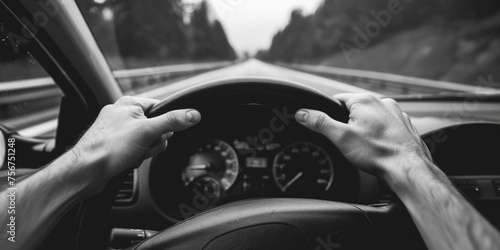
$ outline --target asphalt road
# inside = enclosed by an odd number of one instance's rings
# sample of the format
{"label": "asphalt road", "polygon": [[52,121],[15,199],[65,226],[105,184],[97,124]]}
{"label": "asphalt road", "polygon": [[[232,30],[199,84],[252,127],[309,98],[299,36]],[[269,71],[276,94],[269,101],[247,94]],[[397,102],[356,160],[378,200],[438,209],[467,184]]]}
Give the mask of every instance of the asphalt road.
{"label": "asphalt road", "polygon": [[312,87],[329,95],[348,92],[353,93],[369,93],[378,94],[368,90],[353,86],[326,78],[317,76],[278,66],[267,63],[255,59],[251,59],[241,63],[208,72],[192,77],[140,94],[140,96],[162,99],[178,91],[204,82],[231,77],[242,77],[246,76],[259,77],[269,77],[298,82]]}

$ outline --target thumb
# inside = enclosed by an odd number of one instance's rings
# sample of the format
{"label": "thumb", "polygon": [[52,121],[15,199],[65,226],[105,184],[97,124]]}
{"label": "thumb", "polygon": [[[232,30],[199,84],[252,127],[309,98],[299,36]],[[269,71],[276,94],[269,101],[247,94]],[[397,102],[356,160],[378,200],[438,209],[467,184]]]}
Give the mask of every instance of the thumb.
{"label": "thumb", "polygon": [[297,122],[309,129],[318,133],[321,133],[334,142],[338,141],[341,135],[344,131],[348,129],[347,124],[337,121],[333,119],[323,112],[315,110],[307,109],[301,109],[296,112],[295,117]]}
{"label": "thumb", "polygon": [[183,109],[179,110],[174,110],[153,118],[149,118],[148,122],[155,132],[155,133],[162,134],[183,130],[195,125],[201,120],[201,114],[197,110],[191,109]]}

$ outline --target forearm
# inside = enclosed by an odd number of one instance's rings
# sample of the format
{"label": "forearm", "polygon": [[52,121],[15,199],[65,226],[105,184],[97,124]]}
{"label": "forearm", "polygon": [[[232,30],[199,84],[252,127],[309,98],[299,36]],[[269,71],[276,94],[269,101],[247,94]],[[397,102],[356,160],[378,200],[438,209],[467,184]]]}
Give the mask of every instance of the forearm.
{"label": "forearm", "polygon": [[429,249],[500,249],[500,234],[489,222],[476,211],[452,185],[445,175],[435,166],[431,163],[424,160],[418,160],[416,161],[408,161],[411,166],[404,167],[404,171],[400,171],[396,174],[391,175],[386,178],[387,182],[406,206]]}
{"label": "forearm", "polygon": [[[90,159],[85,162],[79,161],[73,150],[69,151],[48,166],[16,185],[17,190],[15,190],[16,202],[15,213],[8,214],[7,208],[9,201],[6,195],[11,191],[7,190],[0,194],[0,221],[3,230],[0,233],[0,249],[35,249],[43,240],[61,218],[69,209],[80,201],[94,193],[96,188],[90,175],[90,171],[81,171],[85,169],[84,165],[94,164],[98,164],[98,159]],[[10,216],[15,216],[15,242],[9,241],[6,226],[10,221]]]}

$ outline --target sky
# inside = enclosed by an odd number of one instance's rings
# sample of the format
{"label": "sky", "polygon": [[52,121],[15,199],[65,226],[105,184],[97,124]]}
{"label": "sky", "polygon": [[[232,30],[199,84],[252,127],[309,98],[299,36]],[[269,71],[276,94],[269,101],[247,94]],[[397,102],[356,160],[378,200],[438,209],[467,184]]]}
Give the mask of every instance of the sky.
{"label": "sky", "polygon": [[[248,52],[252,55],[260,49],[267,49],[270,45],[273,37],[277,32],[285,27],[289,20],[292,10],[297,9],[302,9],[304,14],[310,14],[314,12],[323,0],[208,0],[214,15],[222,24],[225,30],[229,40],[233,47],[240,56],[244,51]],[[186,0],[183,2],[197,3],[202,0]]]}

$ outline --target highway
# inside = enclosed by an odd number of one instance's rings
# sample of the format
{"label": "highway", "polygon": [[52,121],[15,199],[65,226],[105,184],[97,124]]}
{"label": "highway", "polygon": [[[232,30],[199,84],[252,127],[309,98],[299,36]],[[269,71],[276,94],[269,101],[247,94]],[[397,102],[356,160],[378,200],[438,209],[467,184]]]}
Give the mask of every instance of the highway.
{"label": "highway", "polygon": [[[181,90],[204,82],[233,77],[266,77],[298,82],[309,86],[331,96],[340,93],[369,93],[379,96],[409,94],[415,94],[436,93],[449,91],[460,92],[472,92],[499,93],[499,90],[457,84],[368,71],[342,69],[330,67],[293,64],[284,64],[276,65],[253,59],[235,62],[222,62],[176,65],[130,70],[124,70],[114,73],[124,89],[131,86],[144,84],[153,77],[158,80],[154,88],[144,92],[139,92],[138,96],[159,99],[163,99]],[[36,136],[53,133],[57,127],[58,102],[45,109],[34,112],[28,116],[15,117],[3,121],[25,125],[17,127],[21,135],[30,136]],[[0,94],[18,91],[17,96],[10,96],[10,100],[17,100],[21,97],[37,96],[37,100],[48,98],[57,99],[61,94],[49,78],[28,80],[23,88],[19,83],[0,83]],[[130,92],[137,92],[137,88],[132,91]],[[26,104],[31,101],[25,100]]]}
{"label": "highway", "polygon": [[378,95],[377,93],[364,89],[326,78],[275,65],[267,63],[255,59],[251,59],[241,63],[200,74],[196,76],[192,77],[140,94],[138,96],[153,98],[162,99],[178,91],[197,84],[218,79],[233,77],[242,77],[246,76],[259,77],[269,77],[298,82],[312,87],[329,95],[333,95],[339,93],[349,92],[354,93],[371,93]]}
{"label": "highway", "polygon": [[[148,76],[154,75],[155,79],[161,79],[165,76],[169,76],[181,73],[186,76],[181,80],[177,81],[165,81],[156,88],[150,90],[136,95],[143,97],[162,99],[180,90],[205,82],[223,78],[248,76],[277,78],[302,83],[319,90],[329,95],[346,92],[368,92],[377,95],[377,93],[373,92],[337,81],[287,68],[267,63],[255,59],[251,59],[243,62],[221,64],[220,62],[195,64],[176,65],[143,69],[129,70],[123,70],[118,72],[114,72],[120,83],[129,83],[123,89],[129,88],[131,81],[138,82],[148,80]],[[22,135],[30,137],[51,134],[56,130],[57,124],[58,107],[54,106],[45,110],[38,111],[28,116],[15,117],[6,121],[9,125],[22,124],[14,127],[20,128],[18,132]],[[52,88],[44,91],[52,90],[51,98],[61,94],[58,89],[54,89],[52,85],[45,85]],[[204,69],[206,69],[204,73],[198,73]],[[51,79],[43,79],[44,83]],[[35,93],[31,93],[27,90],[28,94],[36,95]],[[39,81],[34,83],[40,85]]]}

